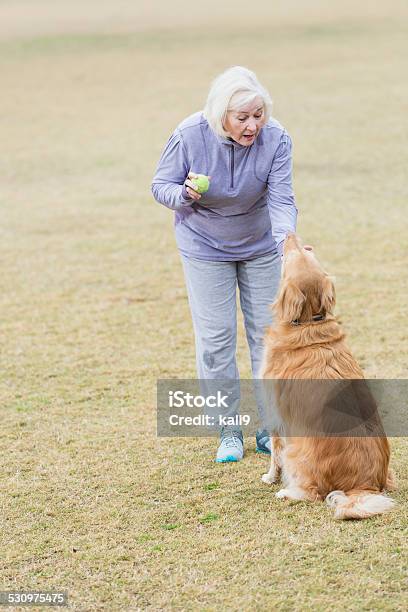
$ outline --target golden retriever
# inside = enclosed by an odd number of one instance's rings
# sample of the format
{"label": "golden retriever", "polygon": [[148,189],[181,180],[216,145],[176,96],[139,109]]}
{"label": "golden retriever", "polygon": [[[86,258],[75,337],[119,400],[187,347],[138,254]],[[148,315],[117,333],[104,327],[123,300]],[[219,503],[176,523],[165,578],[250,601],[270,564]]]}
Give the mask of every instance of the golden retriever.
{"label": "golden retriever", "polygon": [[[381,491],[394,489],[393,477],[389,470],[390,449],[379,419],[374,401],[364,381],[364,374],[345,344],[345,335],[333,314],[335,303],[335,290],[332,280],[322,268],[312,250],[306,250],[297,236],[291,233],[285,241],[281,284],[277,299],[273,306],[276,318],[275,324],[267,331],[261,378],[272,379],[275,408],[283,429],[280,436],[277,430],[271,432],[271,468],[262,478],[265,483],[274,483],[281,470],[284,486],[276,495],[279,499],[316,501],[326,499],[338,519],[361,519],[387,512],[395,503]],[[342,380],[350,392],[350,385],[361,384],[350,394],[359,405],[360,425],[364,427],[366,410],[375,427],[376,435],[327,435],[328,404],[326,400],[332,383],[342,386]],[[314,392],[310,393],[309,383],[315,384]],[[316,435],[323,430],[326,435]]]}

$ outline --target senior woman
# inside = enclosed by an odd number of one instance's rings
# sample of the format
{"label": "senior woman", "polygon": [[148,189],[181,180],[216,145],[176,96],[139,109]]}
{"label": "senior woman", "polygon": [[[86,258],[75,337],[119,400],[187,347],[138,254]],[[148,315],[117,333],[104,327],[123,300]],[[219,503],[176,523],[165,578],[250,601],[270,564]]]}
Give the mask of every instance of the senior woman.
{"label": "senior woman", "polygon": [[[252,71],[236,65],[222,73],[212,83],[204,110],[188,117],[180,123],[170,138],[162,154],[152,184],[152,193],[158,202],[175,211],[175,234],[182,261],[195,334],[197,371],[198,378],[204,380],[224,379],[239,380],[236,358],[236,289],[238,285],[241,306],[250,353],[253,377],[257,378],[261,364],[265,329],[271,322],[270,304],[274,301],[280,278],[281,257],[285,235],[295,231],[297,214],[292,186],[292,142],[285,129],[271,116],[272,104],[270,96]],[[243,456],[243,438],[241,428],[223,427],[215,461],[239,461]],[[193,180],[198,172],[211,177],[209,190],[203,194],[199,193]],[[270,452],[269,436],[265,430],[256,433],[257,450]]]}

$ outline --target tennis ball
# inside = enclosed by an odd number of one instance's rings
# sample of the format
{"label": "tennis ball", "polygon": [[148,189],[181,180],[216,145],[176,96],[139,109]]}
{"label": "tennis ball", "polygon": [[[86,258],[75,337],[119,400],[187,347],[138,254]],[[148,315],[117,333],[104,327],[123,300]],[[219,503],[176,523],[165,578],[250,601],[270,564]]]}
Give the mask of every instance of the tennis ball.
{"label": "tennis ball", "polygon": [[205,193],[208,191],[210,182],[208,176],[200,174],[198,174],[196,178],[192,179],[192,181],[194,184],[197,192],[201,194]]}

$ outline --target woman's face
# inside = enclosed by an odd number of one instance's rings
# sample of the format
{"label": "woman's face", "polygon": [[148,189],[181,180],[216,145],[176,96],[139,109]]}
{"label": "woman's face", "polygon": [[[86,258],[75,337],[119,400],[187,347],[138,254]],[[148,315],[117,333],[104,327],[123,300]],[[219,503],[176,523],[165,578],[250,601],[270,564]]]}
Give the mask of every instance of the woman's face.
{"label": "woman's face", "polygon": [[248,103],[240,109],[227,111],[227,115],[224,126],[226,132],[228,132],[231,138],[238,143],[245,146],[249,146],[253,143],[265,121],[263,103],[261,97],[256,97],[252,102]]}

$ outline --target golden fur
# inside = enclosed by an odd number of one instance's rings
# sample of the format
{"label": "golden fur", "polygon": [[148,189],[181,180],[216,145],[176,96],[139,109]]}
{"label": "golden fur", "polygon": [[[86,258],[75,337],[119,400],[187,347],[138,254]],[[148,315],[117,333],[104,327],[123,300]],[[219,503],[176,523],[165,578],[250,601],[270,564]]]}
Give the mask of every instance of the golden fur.
{"label": "golden fur", "polygon": [[335,518],[366,518],[392,509],[393,501],[380,493],[393,487],[393,479],[389,471],[390,449],[377,414],[374,419],[379,436],[343,437],[295,437],[301,425],[303,431],[318,430],[318,424],[325,422],[324,399],[317,397],[325,385],[316,385],[317,393],[310,402],[310,395],[302,387],[314,380],[330,380],[355,379],[360,393],[364,375],[345,343],[345,335],[333,314],[335,303],[335,289],[332,281],[322,268],[312,251],[304,249],[296,235],[292,234],[285,241],[282,279],[279,293],[274,306],[276,324],[268,330],[265,340],[264,360],[261,375],[265,379],[274,379],[274,397],[279,419],[284,428],[284,437],[280,437],[276,431],[271,439],[272,451],[270,472],[261,478],[268,483],[274,482],[281,470],[285,487],[275,495],[279,498],[314,501],[326,499],[327,503],[335,509]]}

